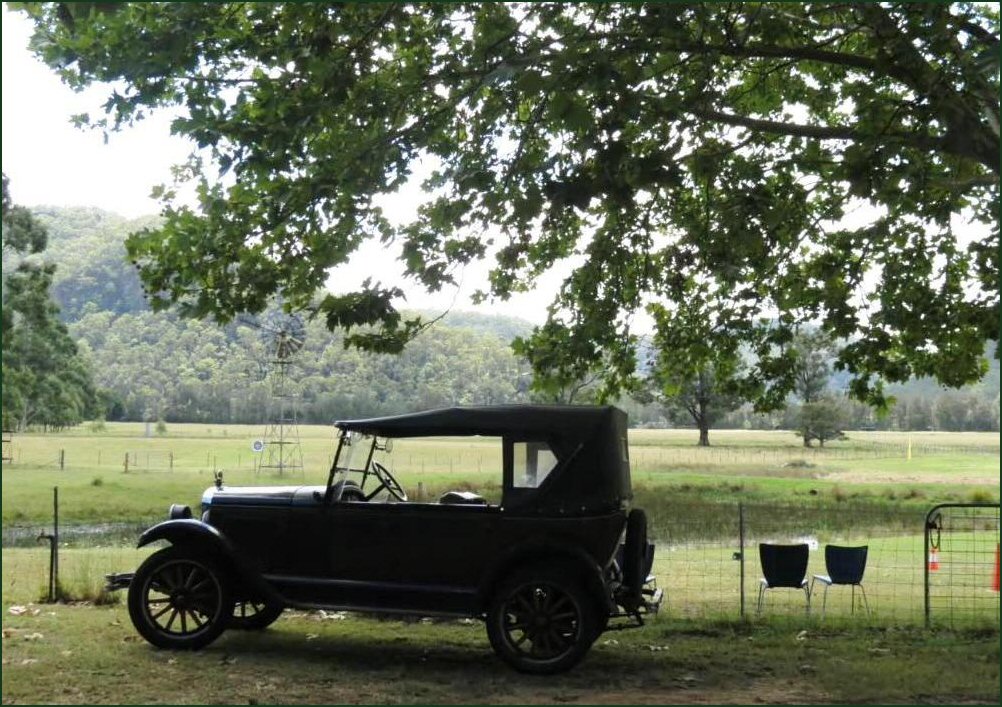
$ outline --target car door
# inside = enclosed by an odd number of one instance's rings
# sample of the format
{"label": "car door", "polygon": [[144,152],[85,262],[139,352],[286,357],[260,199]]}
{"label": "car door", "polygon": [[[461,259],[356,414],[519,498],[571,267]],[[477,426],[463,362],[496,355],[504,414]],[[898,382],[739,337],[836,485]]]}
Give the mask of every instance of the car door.
{"label": "car door", "polygon": [[432,503],[353,503],[336,503],[327,517],[330,542],[329,566],[332,585],[345,603],[418,610],[463,611],[472,604],[481,575],[494,553],[493,545],[500,514],[499,507],[447,505]]}

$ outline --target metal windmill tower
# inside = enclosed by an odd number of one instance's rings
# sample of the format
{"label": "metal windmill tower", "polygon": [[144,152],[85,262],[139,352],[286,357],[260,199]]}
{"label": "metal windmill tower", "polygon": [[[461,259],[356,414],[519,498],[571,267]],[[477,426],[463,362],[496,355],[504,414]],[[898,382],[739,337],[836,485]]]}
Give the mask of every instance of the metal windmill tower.
{"label": "metal windmill tower", "polygon": [[257,469],[275,469],[281,476],[286,470],[303,469],[303,459],[298,430],[296,396],[288,384],[288,372],[294,355],[303,347],[305,340],[305,325],[298,315],[274,313],[265,318],[259,327],[261,339],[271,356],[272,408],[269,415],[269,422],[265,434],[265,457]]}

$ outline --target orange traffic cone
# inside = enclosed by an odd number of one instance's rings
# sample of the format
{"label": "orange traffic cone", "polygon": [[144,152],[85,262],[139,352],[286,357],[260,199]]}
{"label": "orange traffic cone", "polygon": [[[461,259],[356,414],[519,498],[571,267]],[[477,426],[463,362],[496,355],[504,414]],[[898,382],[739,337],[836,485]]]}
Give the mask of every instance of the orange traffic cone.
{"label": "orange traffic cone", "polygon": [[928,569],[931,571],[935,571],[939,569],[939,553],[937,547],[933,546],[930,551],[928,561]]}
{"label": "orange traffic cone", "polygon": [[999,544],[997,544],[995,562],[995,570],[993,580],[993,590],[997,592],[1000,591],[1000,563]]}

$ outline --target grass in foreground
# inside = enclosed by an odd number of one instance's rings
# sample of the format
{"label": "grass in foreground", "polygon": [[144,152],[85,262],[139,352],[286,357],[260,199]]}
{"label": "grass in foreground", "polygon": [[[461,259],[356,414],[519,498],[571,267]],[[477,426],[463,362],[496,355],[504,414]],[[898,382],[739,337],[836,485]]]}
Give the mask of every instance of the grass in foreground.
{"label": "grass in foreground", "polygon": [[832,631],[785,620],[772,625],[689,623],[655,620],[642,629],[604,634],[582,664],[565,675],[543,678],[515,674],[492,655],[480,622],[415,623],[289,612],[267,631],[251,634],[228,633],[207,649],[193,654],[155,650],[136,635],[122,606],[33,606],[17,617],[3,604],[3,703],[422,703],[845,703],[997,703],[999,694],[998,634],[847,627]]}

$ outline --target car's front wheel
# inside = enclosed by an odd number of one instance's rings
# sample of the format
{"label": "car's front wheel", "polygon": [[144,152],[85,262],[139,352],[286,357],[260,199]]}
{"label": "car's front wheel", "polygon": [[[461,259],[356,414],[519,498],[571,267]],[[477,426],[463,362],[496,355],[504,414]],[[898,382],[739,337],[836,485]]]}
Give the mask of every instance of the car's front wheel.
{"label": "car's front wheel", "polygon": [[172,546],[154,553],[141,564],[134,575],[129,587],[128,606],[130,617],[137,631],[150,643],[161,648],[176,649],[200,649],[215,640],[226,628],[233,612],[233,604],[225,574],[211,559],[181,548]]}
{"label": "car's front wheel", "polygon": [[598,619],[595,600],[571,572],[557,567],[536,567],[516,572],[500,587],[489,607],[487,618],[487,631],[493,649],[501,659],[519,671],[536,674],[551,674],[564,671],[572,667],[584,657],[597,634]]}

